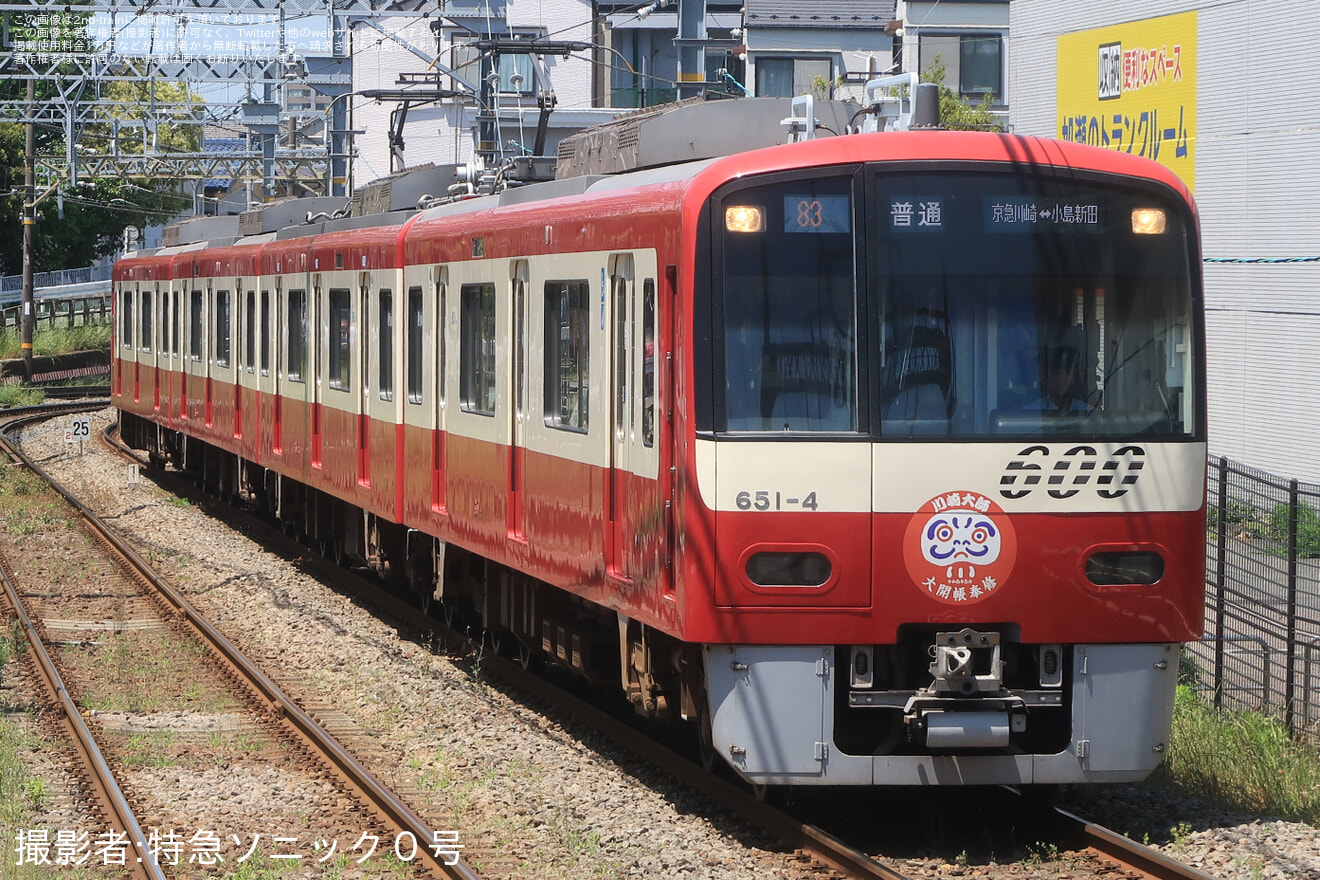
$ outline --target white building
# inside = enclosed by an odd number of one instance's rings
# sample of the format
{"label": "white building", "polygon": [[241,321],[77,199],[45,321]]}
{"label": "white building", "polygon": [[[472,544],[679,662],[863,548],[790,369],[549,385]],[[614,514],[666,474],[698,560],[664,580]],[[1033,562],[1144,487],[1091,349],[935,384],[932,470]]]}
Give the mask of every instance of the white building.
{"label": "white building", "polygon": [[1249,0],[1165,0],[1153,16],[1151,3],[1134,0],[1016,0],[1011,4],[1012,58],[1008,81],[1014,132],[1086,141],[1148,155],[1174,169],[1194,190],[1201,218],[1206,296],[1210,450],[1214,453],[1286,477],[1320,483],[1320,354],[1320,226],[1311,221],[1320,205],[1320,151],[1315,147],[1313,77],[1320,64],[1312,45],[1320,27],[1320,5],[1310,0],[1281,0],[1270,5],[1267,25]]}

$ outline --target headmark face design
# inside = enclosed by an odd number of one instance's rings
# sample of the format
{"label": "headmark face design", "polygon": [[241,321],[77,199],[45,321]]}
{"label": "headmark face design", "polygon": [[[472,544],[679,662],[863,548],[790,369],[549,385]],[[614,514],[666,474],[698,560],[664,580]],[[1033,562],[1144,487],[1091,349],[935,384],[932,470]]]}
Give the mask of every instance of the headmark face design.
{"label": "headmark face design", "polygon": [[1012,570],[1016,557],[1016,537],[1009,519],[998,505],[982,494],[973,492],[948,492],[930,500],[913,517],[906,531],[903,546],[906,567],[915,584],[932,598],[945,604],[962,605],[975,603],[1002,589]]}

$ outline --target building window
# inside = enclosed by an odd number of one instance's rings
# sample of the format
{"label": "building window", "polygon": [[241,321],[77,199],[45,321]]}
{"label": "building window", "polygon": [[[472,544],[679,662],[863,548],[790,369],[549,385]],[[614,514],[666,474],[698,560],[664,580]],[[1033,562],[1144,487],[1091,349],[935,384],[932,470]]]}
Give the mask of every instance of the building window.
{"label": "building window", "polygon": [[585,281],[551,282],[545,285],[545,423],[551,426],[586,432],[588,427],[590,328],[589,284]]}
{"label": "building window", "polygon": [[925,74],[933,67],[942,65],[944,70],[943,84],[964,96],[979,100],[988,93],[994,103],[1002,103],[1002,59],[1003,39],[1000,33],[968,33],[964,34],[923,34],[920,39],[920,69]]}
{"label": "building window", "polygon": [[495,288],[493,284],[470,284],[461,287],[460,393],[463,411],[486,415],[494,415],[496,398],[496,368],[495,347],[496,341]]}
{"label": "building window", "polygon": [[333,289],[329,290],[329,311],[331,334],[329,357],[329,384],[331,388],[346,391],[351,389],[351,312],[350,291],[345,288]]}
{"label": "building window", "polygon": [[1002,38],[997,34],[963,35],[960,42],[960,89],[962,94],[980,97],[988,94],[998,103],[1002,92]]}
{"label": "building window", "polygon": [[762,56],[755,61],[756,82],[755,93],[757,97],[792,97],[815,93],[820,97],[820,87],[823,82],[828,94],[828,85],[831,79],[832,64],[830,59]]}

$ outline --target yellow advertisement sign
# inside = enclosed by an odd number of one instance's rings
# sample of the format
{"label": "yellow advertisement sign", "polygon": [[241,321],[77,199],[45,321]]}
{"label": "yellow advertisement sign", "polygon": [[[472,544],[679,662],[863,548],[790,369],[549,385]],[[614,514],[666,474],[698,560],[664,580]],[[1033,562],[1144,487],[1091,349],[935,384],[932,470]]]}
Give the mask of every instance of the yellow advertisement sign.
{"label": "yellow advertisement sign", "polygon": [[1142,156],[1160,162],[1177,174],[1189,188],[1194,188],[1195,165],[1197,12],[1188,12],[1060,36],[1057,42],[1057,136],[1063,140],[1079,142]]}

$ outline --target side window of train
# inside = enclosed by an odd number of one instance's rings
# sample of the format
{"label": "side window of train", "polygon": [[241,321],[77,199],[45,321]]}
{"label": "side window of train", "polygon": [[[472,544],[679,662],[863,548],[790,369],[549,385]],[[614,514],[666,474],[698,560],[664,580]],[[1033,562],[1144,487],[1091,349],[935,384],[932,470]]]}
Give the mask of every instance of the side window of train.
{"label": "side window of train", "polygon": [[225,367],[230,366],[231,356],[232,318],[230,292],[226,290],[216,291],[216,362],[218,366]]}
{"label": "side window of train", "polygon": [[245,348],[244,365],[249,373],[254,371],[256,359],[256,330],[257,326],[256,305],[256,292],[250,289],[246,294],[245,325]]}
{"label": "side window of train", "polygon": [[460,395],[463,411],[494,416],[496,392],[495,346],[496,342],[495,289],[492,283],[462,285],[460,292],[461,329],[460,348]]}
{"label": "side window of train", "polygon": [[153,347],[153,308],[152,291],[143,289],[140,293],[140,312],[142,325],[141,330],[141,349],[145,352],[151,352]]}
{"label": "side window of train", "polygon": [[407,398],[410,403],[417,404],[423,402],[423,363],[422,359],[423,333],[423,296],[422,287],[415,286],[408,289],[406,337],[407,383]]}
{"label": "side window of train", "polygon": [[121,343],[122,347],[130,350],[133,346],[133,300],[132,291],[127,288],[123,288],[120,293]]}
{"label": "side window of train", "polygon": [[202,355],[203,311],[202,290],[192,290],[190,296],[189,331],[189,354],[192,360],[200,362]]}
{"label": "side window of train", "polygon": [[545,286],[545,365],[545,421],[547,425],[585,433],[588,429],[589,399],[590,305],[590,282],[582,281],[548,281]]}
{"label": "side window of train", "polygon": [[437,400],[442,407],[446,399],[447,357],[448,328],[449,326],[447,268],[442,267],[437,270],[436,290],[437,296],[437,326],[436,363]]}
{"label": "side window of train", "polygon": [[307,336],[307,323],[306,290],[289,290],[286,327],[288,328],[287,365],[288,378],[292,381],[303,382],[306,370]]}
{"label": "side window of train", "polygon": [[263,289],[261,293],[261,361],[260,368],[263,376],[268,376],[270,371],[271,316],[269,290]]}
{"label": "side window of train", "polygon": [[351,296],[348,288],[330,288],[329,293],[329,313],[331,333],[329,356],[329,386],[334,389],[345,391],[350,390],[352,365],[350,347],[352,325]]}
{"label": "side window of train", "polygon": [[655,404],[656,326],[656,306],[655,281],[649,278],[644,280],[642,309],[643,313],[642,367],[643,371],[641,390],[642,400],[642,433],[644,445],[649,448],[654,445]]}
{"label": "side window of train", "polygon": [[160,351],[162,355],[169,355],[173,353],[171,336],[170,307],[171,291],[165,290],[160,297],[160,326],[161,336]]}
{"label": "side window of train", "polygon": [[382,288],[379,292],[378,314],[379,318],[378,371],[379,377],[379,397],[383,400],[393,400],[393,375],[394,371],[393,360],[393,307],[392,290]]}
{"label": "side window of train", "polygon": [[173,303],[173,316],[170,323],[171,347],[171,353],[173,357],[179,357],[182,353],[181,329],[182,325],[182,300],[183,294],[182,290],[175,290],[172,295]]}

